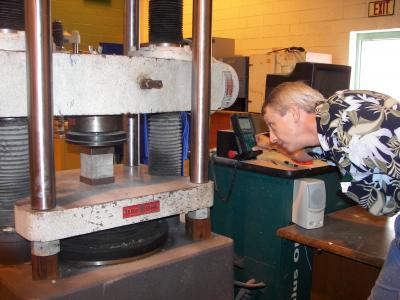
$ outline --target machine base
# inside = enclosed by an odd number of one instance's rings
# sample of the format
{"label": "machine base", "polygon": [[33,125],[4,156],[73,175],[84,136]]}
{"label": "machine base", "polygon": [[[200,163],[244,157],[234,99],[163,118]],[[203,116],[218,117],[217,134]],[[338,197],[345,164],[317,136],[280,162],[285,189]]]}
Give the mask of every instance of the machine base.
{"label": "machine base", "polygon": [[120,299],[184,300],[209,299],[218,300],[233,299],[233,242],[228,238],[213,234],[210,239],[194,242],[185,237],[184,227],[180,225],[170,231],[170,240],[165,249],[158,253],[140,260],[112,266],[79,268],[69,265],[61,265],[60,274],[62,278],[55,280],[31,281],[31,264],[26,264],[9,267],[0,267],[0,299],[66,299],[70,300],[79,299]]}

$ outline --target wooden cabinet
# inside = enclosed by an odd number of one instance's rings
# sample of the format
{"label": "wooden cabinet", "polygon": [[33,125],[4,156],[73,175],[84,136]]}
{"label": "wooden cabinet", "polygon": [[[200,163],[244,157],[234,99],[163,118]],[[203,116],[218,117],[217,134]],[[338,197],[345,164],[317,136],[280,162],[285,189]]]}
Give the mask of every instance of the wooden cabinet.
{"label": "wooden cabinet", "polygon": [[215,148],[216,148],[217,144],[217,131],[220,130],[224,130],[229,129],[231,128],[230,117],[233,113],[237,113],[238,112],[228,111],[219,111],[214,113],[213,113],[210,118],[210,130],[209,145],[210,149]]}
{"label": "wooden cabinet", "polygon": [[55,170],[58,171],[63,170],[76,169],[80,168],[80,146],[66,143],[64,138],[54,137],[54,154]]}

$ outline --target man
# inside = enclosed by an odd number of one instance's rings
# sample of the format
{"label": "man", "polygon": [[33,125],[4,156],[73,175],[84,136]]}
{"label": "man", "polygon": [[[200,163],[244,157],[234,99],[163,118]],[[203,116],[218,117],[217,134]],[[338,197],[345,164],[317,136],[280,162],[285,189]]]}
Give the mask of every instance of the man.
{"label": "man", "polygon": [[[257,137],[258,146],[265,148],[276,146],[285,150],[288,155],[297,160],[304,161],[312,159],[316,154],[307,153],[303,148],[319,145],[322,149],[321,156],[334,162],[339,168],[343,176],[342,183],[342,191],[349,197],[368,210],[372,214],[394,216],[400,209],[400,102],[388,96],[379,93],[368,91],[339,91],[326,101],[319,92],[300,82],[287,82],[276,87],[266,99],[262,109],[263,117],[270,130],[270,140],[262,136]],[[400,299],[400,217],[397,217],[395,224],[396,237],[392,243],[387,258],[376,283],[371,293],[370,299]]]}

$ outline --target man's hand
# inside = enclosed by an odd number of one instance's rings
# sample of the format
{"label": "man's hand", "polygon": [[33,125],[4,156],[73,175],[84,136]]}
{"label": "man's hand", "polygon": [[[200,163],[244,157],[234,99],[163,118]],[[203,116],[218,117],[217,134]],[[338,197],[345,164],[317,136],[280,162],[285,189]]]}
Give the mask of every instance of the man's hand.
{"label": "man's hand", "polygon": [[253,150],[275,150],[289,156],[287,151],[282,147],[278,144],[274,143],[272,143],[269,137],[264,133],[262,133],[255,136],[256,138],[257,146],[253,147]]}
{"label": "man's hand", "polygon": [[256,137],[257,146],[252,148],[254,149],[252,150],[275,150],[284,154],[288,156],[290,156],[288,152],[283,147],[276,143],[272,143],[269,137],[264,133],[263,133],[256,135]]}
{"label": "man's hand", "polygon": [[264,134],[266,133],[262,133],[255,136],[256,140],[257,146],[253,147],[253,150],[266,150],[271,149],[271,143],[269,137]]}
{"label": "man's hand", "polygon": [[314,160],[312,159],[314,158],[310,156],[302,149],[291,153],[288,153],[287,156],[288,156],[293,160],[299,162],[306,162]]}
{"label": "man's hand", "polygon": [[257,146],[253,147],[253,150],[275,150],[285,155],[293,160],[300,162],[304,162],[311,161],[314,159],[306,153],[303,149],[295,151],[296,152],[289,152],[284,148],[277,144],[270,141],[269,137],[264,134],[266,133],[262,133],[257,135],[256,134],[256,138]]}

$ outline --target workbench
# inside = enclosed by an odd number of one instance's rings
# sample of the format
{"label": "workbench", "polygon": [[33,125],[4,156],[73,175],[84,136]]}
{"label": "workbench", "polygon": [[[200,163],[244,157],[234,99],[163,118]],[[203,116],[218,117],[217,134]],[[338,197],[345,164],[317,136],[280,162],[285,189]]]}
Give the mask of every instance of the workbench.
{"label": "workbench", "polygon": [[377,217],[370,214],[364,209],[358,206],[354,206],[326,215],[324,221],[324,226],[320,228],[309,230],[293,225],[278,229],[277,235],[283,238],[345,257],[367,264],[380,268],[383,264],[388,252],[389,246],[395,235],[394,230],[394,222],[395,218],[390,218],[383,216]]}
{"label": "workbench", "polygon": [[336,194],[340,187],[340,179],[337,169],[323,161],[315,160],[309,165],[298,165],[278,152],[272,151],[265,151],[257,160],[239,161],[222,157],[213,156],[209,174],[215,185],[214,205],[211,211],[212,231],[230,237],[234,240],[235,262],[235,280],[246,281],[253,278],[266,284],[266,288],[253,291],[250,299],[310,299],[312,276],[311,268],[313,256],[312,248],[301,246],[299,243],[280,238],[275,233],[280,228],[292,224],[292,209],[294,180],[300,178],[312,178],[324,180],[326,189],[326,214],[351,206]]}
{"label": "workbench", "polygon": [[369,295],[387,255],[390,244],[394,237],[394,225],[395,217],[390,218],[383,216],[376,217],[370,214],[364,209],[358,206],[348,208],[331,213],[325,216],[323,228],[309,230],[293,225],[278,229],[277,235],[284,238],[318,250],[314,252],[313,279],[313,292],[312,299],[366,299]]}

